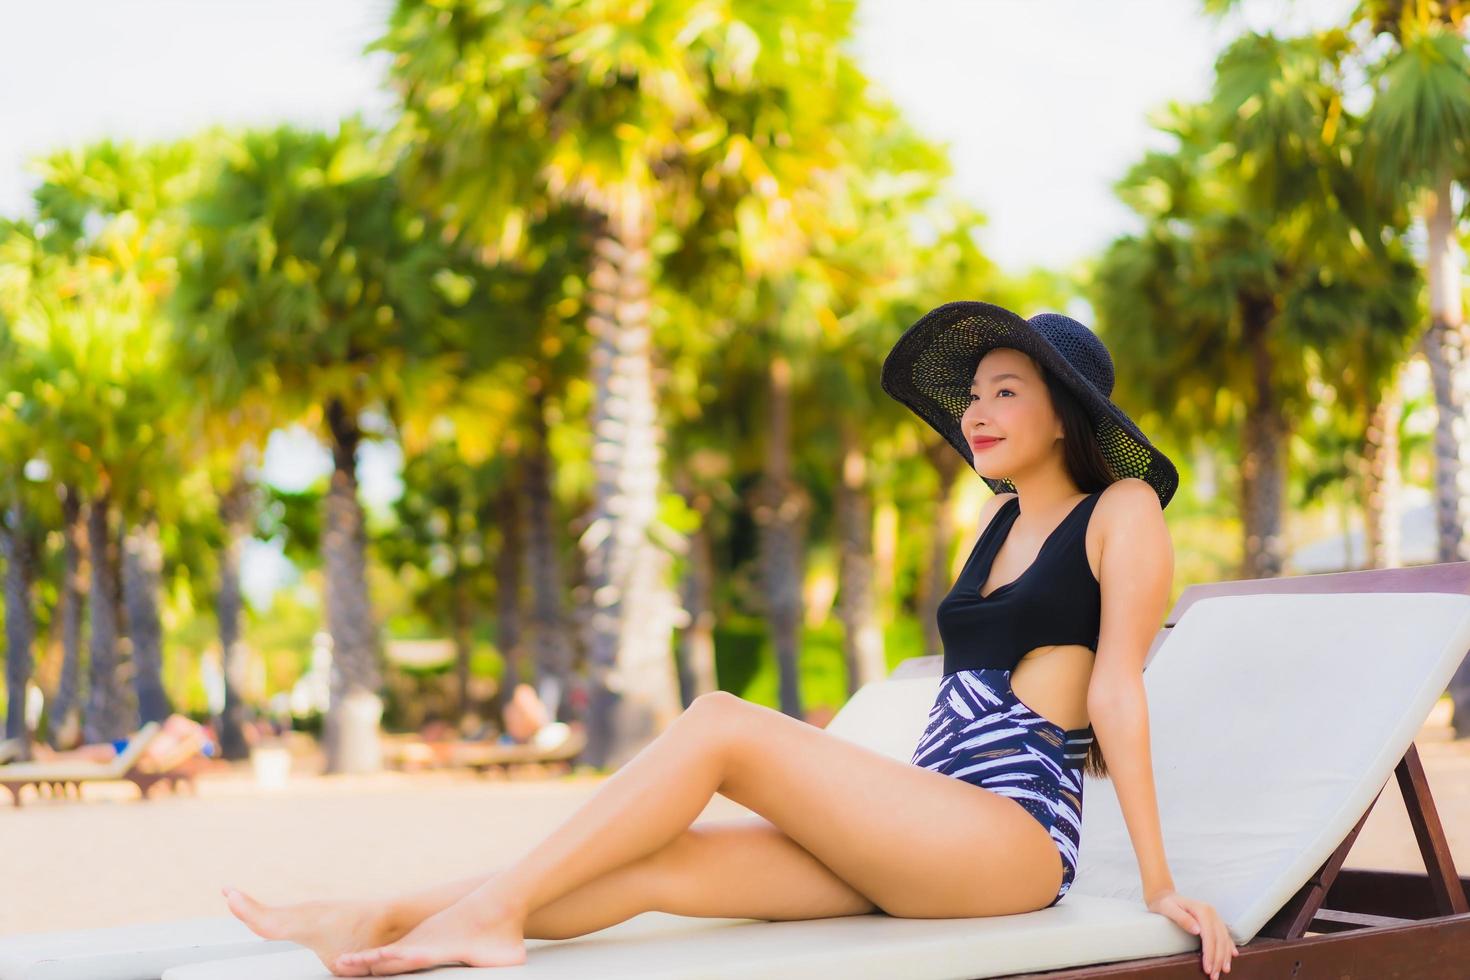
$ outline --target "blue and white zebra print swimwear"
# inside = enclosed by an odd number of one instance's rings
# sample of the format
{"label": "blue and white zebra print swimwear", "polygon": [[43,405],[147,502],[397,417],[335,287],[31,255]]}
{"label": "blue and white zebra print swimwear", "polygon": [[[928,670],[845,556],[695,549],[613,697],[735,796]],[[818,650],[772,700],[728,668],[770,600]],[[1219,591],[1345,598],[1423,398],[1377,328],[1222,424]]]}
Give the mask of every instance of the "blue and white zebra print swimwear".
{"label": "blue and white zebra print swimwear", "polygon": [[1093,736],[1092,728],[1065,729],[1036,713],[1018,699],[1011,686],[1008,668],[961,669],[944,675],[925,730],[911,760],[913,764],[958,778],[1016,801],[1042,824],[1058,847],[1063,862],[1063,879],[1057,895],[1047,907],[1055,905],[1070,888],[1075,876],[1080,837],[1083,779],[1082,767]]}

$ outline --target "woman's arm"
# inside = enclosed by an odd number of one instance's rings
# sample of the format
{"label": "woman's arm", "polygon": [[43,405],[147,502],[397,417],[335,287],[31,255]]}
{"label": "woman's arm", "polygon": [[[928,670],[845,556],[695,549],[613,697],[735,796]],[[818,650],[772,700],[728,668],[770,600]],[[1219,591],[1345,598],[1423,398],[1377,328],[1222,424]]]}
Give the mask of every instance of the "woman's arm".
{"label": "woman's arm", "polygon": [[1165,856],[1152,771],[1146,699],[1141,676],[1108,678],[1101,690],[1095,677],[1089,693],[1088,711],[1099,744],[1104,747],[1108,769],[1138,860],[1145,904],[1176,888]]}
{"label": "woman's arm", "polygon": [[1157,494],[1145,481],[1129,477],[1110,486],[1098,502],[1103,521],[1101,568],[1101,620],[1097,653],[1087,696],[1088,715],[1101,749],[1138,859],[1145,903],[1175,888],[1165,855],[1153,777],[1147,705],[1142,673],[1148,650],[1167,613],[1173,574],[1173,549]]}
{"label": "woman's arm", "polygon": [[1102,748],[1139,863],[1146,907],[1200,938],[1203,969],[1215,980],[1239,952],[1221,915],[1208,903],[1177,894],[1165,857],[1153,779],[1147,707],[1142,672],[1148,650],[1167,612],[1173,571],[1172,545],[1156,493],[1143,481],[1128,477],[1105,489],[1095,512],[1105,511],[1100,576],[1102,608],[1098,649],[1088,693],[1088,710],[1098,744]]}

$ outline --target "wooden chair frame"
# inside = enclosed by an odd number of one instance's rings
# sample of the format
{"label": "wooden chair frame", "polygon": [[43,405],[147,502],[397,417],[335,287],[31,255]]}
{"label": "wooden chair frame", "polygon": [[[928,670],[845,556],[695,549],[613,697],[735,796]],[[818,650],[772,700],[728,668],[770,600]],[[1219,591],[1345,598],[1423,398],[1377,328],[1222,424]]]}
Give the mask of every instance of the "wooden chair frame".
{"label": "wooden chair frame", "polygon": [[[1394,770],[1427,872],[1417,873],[1344,868],[1345,859],[1383,788],[1329,858],[1233,959],[1229,977],[1412,977],[1418,980],[1458,980],[1470,974],[1470,878],[1458,876],[1416,747],[1412,742]],[[1431,592],[1470,594],[1469,561],[1396,568],[1199,584],[1185,589],[1152,643],[1145,662],[1146,667],[1185,611],[1198,600],[1222,595]],[[1200,953],[1196,952],[1009,975],[1012,980],[1073,980],[1125,977],[1153,980],[1200,980]],[[942,656],[909,659],[893,672],[895,676],[928,676],[942,670]]]}

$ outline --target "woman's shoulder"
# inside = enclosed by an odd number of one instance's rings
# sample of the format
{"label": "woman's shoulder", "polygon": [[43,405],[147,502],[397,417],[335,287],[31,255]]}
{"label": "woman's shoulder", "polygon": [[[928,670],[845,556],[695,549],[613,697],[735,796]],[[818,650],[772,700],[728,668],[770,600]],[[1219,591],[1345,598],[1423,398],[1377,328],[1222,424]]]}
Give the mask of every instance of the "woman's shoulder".
{"label": "woman's shoulder", "polygon": [[1163,514],[1157,493],[1149,483],[1137,477],[1124,477],[1109,484],[1100,492],[1097,506],[1099,510],[1106,508],[1113,511],[1152,512]]}
{"label": "woman's shoulder", "polygon": [[1137,536],[1139,531],[1157,529],[1167,538],[1168,531],[1158,494],[1150,484],[1136,477],[1125,477],[1106,486],[1099,494],[1091,522],[1099,526],[1101,539],[1106,543],[1110,528],[1119,528],[1128,536]]}

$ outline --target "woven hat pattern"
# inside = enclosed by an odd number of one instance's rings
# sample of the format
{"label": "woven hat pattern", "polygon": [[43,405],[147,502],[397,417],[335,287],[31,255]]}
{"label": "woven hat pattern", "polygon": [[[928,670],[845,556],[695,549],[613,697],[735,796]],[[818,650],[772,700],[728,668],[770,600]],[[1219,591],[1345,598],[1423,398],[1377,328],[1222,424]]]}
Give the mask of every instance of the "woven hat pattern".
{"label": "woven hat pattern", "polygon": [[[885,359],[879,379],[884,391],[909,408],[945,438],[973,468],[973,452],[959,422],[970,403],[970,390],[979,360],[994,347],[1019,349],[1046,367],[1072,391],[1090,415],[1101,450],[1118,478],[1136,477],[1152,485],[1165,508],[1178,486],[1178,472],[1170,460],[1150,443],[1134,422],[1109,399],[1116,379],[1112,358],[1103,342],[1084,324],[1059,313],[1041,313],[1028,320],[1004,308],[983,302],[961,301],[942,305],[929,312],[905,332]],[[1010,480],[981,476],[995,493],[1017,492]]]}

